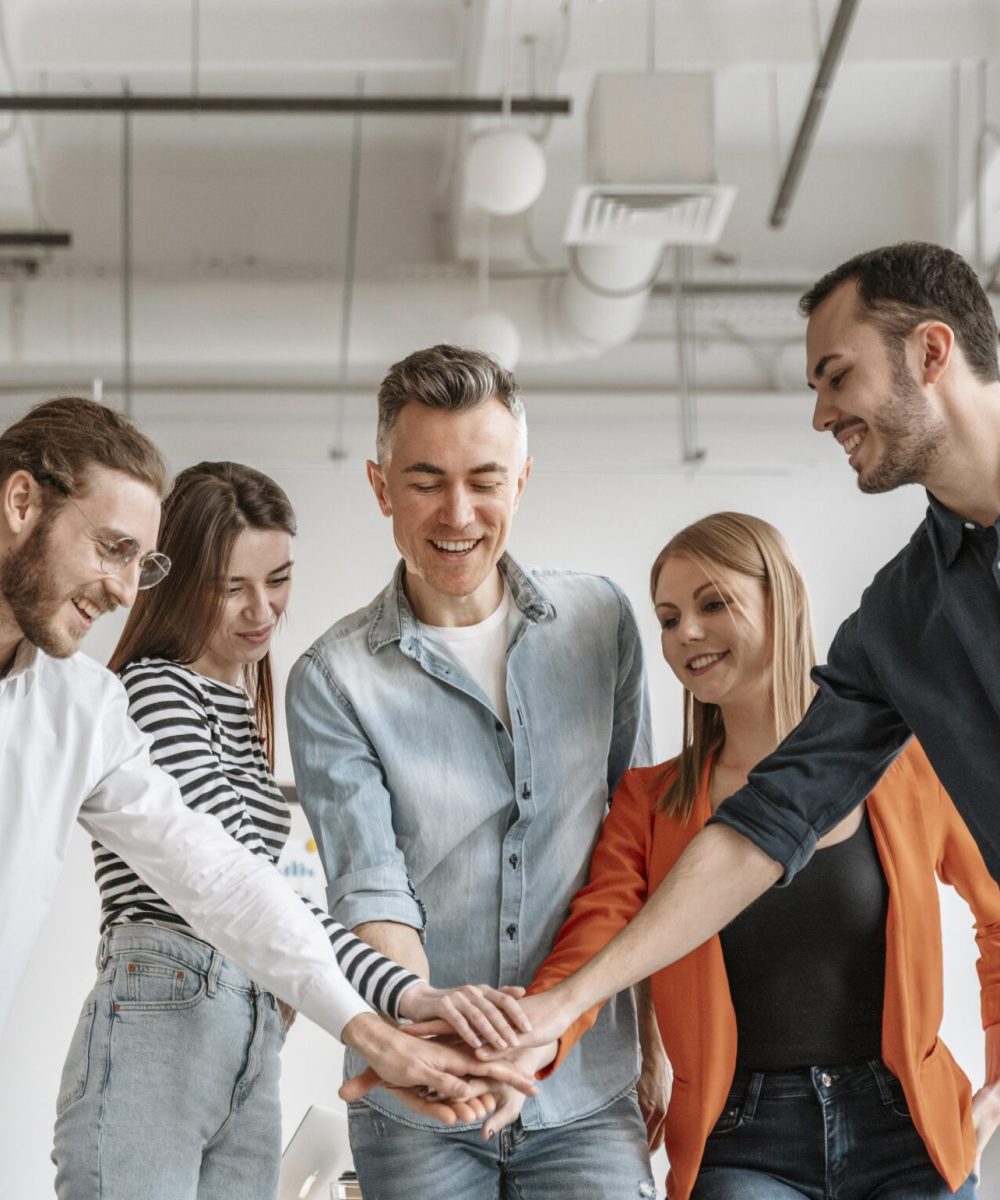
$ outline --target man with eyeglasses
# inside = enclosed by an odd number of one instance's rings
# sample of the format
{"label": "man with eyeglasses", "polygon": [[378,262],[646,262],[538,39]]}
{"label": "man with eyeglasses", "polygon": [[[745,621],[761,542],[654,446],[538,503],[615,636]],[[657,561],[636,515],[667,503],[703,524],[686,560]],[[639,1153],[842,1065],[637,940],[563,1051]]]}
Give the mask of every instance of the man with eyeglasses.
{"label": "man with eyeglasses", "polygon": [[[409,1038],[376,1016],[343,976],[326,932],[268,861],[242,848],[214,817],[186,808],[172,778],[150,763],[147,739],[128,718],[125,692],[115,676],[76,650],[100,614],[131,605],[138,590],[156,585],[170,571],[170,559],[154,549],[167,469],[156,447],[119,414],[85,399],[65,398],[38,405],[0,435],[0,963],[0,1030],[5,1021],[39,927],[52,899],[74,822],[122,857],[207,940],[264,986],[369,1059],[375,1054],[398,1084],[423,1085],[463,1101],[484,1089],[487,1075],[533,1092],[531,1082],[505,1065],[500,1074],[461,1051]],[[441,1105],[417,1097],[413,1106],[452,1121]]]}

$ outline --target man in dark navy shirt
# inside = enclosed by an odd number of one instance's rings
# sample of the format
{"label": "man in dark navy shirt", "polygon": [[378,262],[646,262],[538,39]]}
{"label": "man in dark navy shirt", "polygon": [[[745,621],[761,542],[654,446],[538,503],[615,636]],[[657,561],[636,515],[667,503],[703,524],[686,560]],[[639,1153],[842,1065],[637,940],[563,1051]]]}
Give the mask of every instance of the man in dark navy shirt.
{"label": "man in dark navy shirt", "polygon": [[[916,734],[975,838],[994,879],[1000,879],[1000,382],[997,358],[997,328],[989,300],[970,266],[953,251],[919,242],[863,253],[825,276],[802,299],[800,308],[807,317],[807,377],[816,394],[814,428],[837,437],[864,492],[884,492],[910,482],[928,489],[929,513],[907,546],[881,570],[833,641],[828,664],[814,672],[819,691],[804,719],[778,749],[751,772],[746,786],[726,800],[629,926],[584,968],[555,988],[527,1000],[536,1044],[555,1036],[595,1003],[682,957],[713,934],[774,882],[788,879],[809,860],[818,838],[862,802],[911,735]],[[990,1080],[1000,1071],[1000,1036],[987,1041],[995,1060]],[[993,1089],[983,1089],[976,1099],[996,1107]],[[992,1131],[999,1109],[980,1124]]]}

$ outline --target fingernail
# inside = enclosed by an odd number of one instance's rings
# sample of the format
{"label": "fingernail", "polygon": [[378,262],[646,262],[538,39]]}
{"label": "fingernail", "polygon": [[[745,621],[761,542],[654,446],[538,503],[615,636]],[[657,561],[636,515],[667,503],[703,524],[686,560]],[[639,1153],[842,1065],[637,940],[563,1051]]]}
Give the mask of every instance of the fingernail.
{"label": "fingernail", "polygon": [[494,1135],[494,1131],[491,1127],[487,1127],[485,1133],[486,1131],[486,1136],[489,1141]]}

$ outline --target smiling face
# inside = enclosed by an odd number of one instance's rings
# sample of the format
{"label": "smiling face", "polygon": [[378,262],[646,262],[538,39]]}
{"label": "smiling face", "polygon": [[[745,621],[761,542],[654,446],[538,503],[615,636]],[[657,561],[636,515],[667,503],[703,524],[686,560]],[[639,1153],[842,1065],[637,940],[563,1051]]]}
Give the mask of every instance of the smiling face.
{"label": "smiling face", "polygon": [[474,408],[453,413],[411,401],[401,409],[392,432],[391,455],[388,465],[368,464],[368,475],[383,514],[392,518],[394,538],[406,565],[406,593],[419,620],[435,625],[468,625],[487,618],[499,602],[503,586],[496,566],[506,548],[511,523],[530,470],[531,460],[522,461],[518,425],[502,402],[492,398]]}
{"label": "smiling face", "polygon": [[269,651],[274,630],[289,602],[292,564],[291,535],[283,530],[244,529],[237,537],[225,572],[219,581],[225,595],[221,615],[206,649],[191,667],[200,673],[227,683],[239,684],[244,668],[261,660]]}
{"label": "smiling face", "polygon": [[[81,508],[65,502],[54,512],[43,510],[37,501],[38,491],[27,472],[17,472],[5,488],[5,539],[9,546],[0,563],[0,603],[7,609],[7,623],[46,653],[58,658],[72,655],[99,615],[121,606],[130,607],[136,596],[141,554],[114,575],[101,569],[102,543],[133,537],[143,553],[155,548],[161,501],[151,486],[121,472],[95,466],[87,476],[87,488],[76,497]],[[34,487],[35,501],[19,507],[16,498],[19,478],[28,482],[20,494],[25,498]]]}
{"label": "smiling face", "polygon": [[765,587],[759,580],[720,568],[709,573],[701,564],[688,557],[669,557],[660,570],[654,593],[654,608],[661,627],[661,645],[664,659],[681,683],[702,703],[725,706],[737,703],[759,705],[762,713],[767,711],[771,659],[768,598]]}
{"label": "smiling face", "polygon": [[907,483],[926,482],[945,440],[944,422],[913,374],[906,357],[907,342],[901,345],[898,355],[891,354],[880,331],[872,321],[859,318],[856,285],[850,278],[835,289],[811,315],[807,332],[807,375],[817,394],[813,422],[816,431],[832,433],[848,455],[849,464],[857,474],[859,489],[868,493],[886,492]]}

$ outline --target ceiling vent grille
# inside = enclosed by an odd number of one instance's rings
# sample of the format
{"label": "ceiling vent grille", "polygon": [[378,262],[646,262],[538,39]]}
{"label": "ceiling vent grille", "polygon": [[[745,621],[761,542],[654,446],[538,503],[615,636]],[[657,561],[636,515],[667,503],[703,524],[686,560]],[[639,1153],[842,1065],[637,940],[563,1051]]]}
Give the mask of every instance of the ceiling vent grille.
{"label": "ceiling vent grille", "polygon": [[711,245],[719,240],[736,193],[732,185],[700,184],[589,184],[578,188],[569,214],[563,240],[568,245],[630,246],[639,244],[682,245]]}

